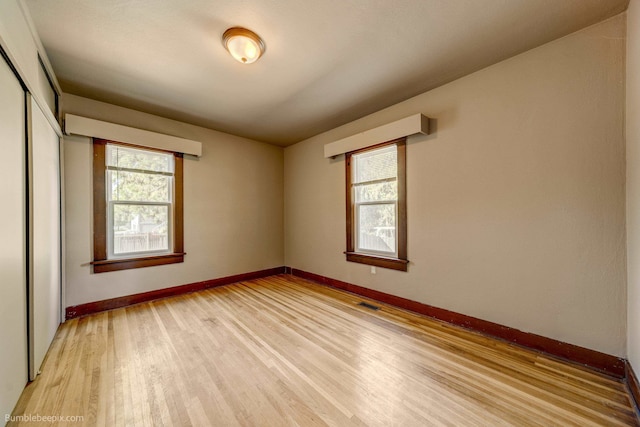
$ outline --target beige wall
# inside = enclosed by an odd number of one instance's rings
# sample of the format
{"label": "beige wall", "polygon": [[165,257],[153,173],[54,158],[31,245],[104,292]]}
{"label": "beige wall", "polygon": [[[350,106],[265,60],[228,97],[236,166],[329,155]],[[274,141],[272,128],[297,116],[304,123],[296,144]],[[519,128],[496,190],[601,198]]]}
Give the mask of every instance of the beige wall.
{"label": "beige wall", "polygon": [[[285,264],[290,266],[619,356],[625,356],[625,195],[624,94],[625,15],[620,16],[525,53],[431,91],[285,149]],[[368,266],[345,262],[345,219],[344,158],[323,159],[323,144],[420,112],[437,120],[434,135],[410,138],[407,149],[409,261],[409,273],[380,269],[373,276]]]}
{"label": "beige wall", "polygon": [[627,14],[626,110],[627,176],[627,259],[628,281],[628,321],[627,325],[628,349],[628,358],[636,373],[640,375],[640,0],[631,0]]}
{"label": "beige wall", "polygon": [[184,167],[185,263],[91,275],[89,263],[92,258],[92,195],[91,180],[92,148],[89,138],[70,136],[65,137],[66,275],[66,306],[73,305],[275,267],[283,266],[283,152],[281,148],[87,99],[65,94],[63,98],[63,108],[65,112],[200,141],[204,144],[202,158],[185,158]]}

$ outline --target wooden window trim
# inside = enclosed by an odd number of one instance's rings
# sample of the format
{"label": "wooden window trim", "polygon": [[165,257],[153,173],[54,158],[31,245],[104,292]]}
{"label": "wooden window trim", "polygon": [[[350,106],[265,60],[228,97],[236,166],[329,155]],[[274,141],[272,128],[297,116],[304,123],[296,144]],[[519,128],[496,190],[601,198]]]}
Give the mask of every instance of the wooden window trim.
{"label": "wooden window trim", "polygon": [[[347,261],[359,263],[407,272],[409,262],[407,258],[407,220],[406,197],[406,138],[401,138],[354,151],[345,154],[346,186],[346,234],[347,248],[345,252]],[[361,253],[355,251],[355,207],[352,190],[352,177],[351,164],[353,155],[383,147],[390,145],[397,145],[398,210],[397,214],[398,234],[398,258]]]}
{"label": "wooden window trim", "polygon": [[184,254],[183,178],[183,154],[171,152],[174,156],[174,189],[173,212],[173,252],[166,254],[119,259],[107,259],[107,212],[106,189],[106,144],[111,143],[134,147],[150,151],[162,151],[115,141],[93,138],[93,207],[94,211],[93,226],[93,259],[92,263],[94,273],[99,273],[184,262]]}

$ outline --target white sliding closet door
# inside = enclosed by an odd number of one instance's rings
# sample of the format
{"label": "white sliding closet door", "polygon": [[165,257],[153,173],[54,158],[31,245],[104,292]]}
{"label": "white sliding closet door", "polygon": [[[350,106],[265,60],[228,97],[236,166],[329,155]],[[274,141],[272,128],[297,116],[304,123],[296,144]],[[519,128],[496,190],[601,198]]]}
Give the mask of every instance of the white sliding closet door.
{"label": "white sliding closet door", "polygon": [[26,215],[25,152],[26,142],[25,127],[25,92],[4,59],[0,57],[0,145],[4,162],[0,168],[0,250],[0,415],[10,414],[28,380],[26,253]]}
{"label": "white sliding closet door", "polygon": [[34,380],[60,323],[61,304],[60,261],[60,186],[59,137],[49,123],[35,101],[31,98],[31,131],[30,135],[32,154],[32,215],[33,227],[32,252],[33,256],[32,305],[32,329],[33,361],[30,377]]}

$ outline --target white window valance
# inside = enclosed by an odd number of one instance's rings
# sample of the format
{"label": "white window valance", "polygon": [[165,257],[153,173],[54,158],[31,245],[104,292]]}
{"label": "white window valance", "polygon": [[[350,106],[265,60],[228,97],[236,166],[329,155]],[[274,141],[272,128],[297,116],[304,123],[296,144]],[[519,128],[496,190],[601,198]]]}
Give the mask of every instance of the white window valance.
{"label": "white window valance", "polygon": [[421,114],[416,114],[406,118],[371,129],[325,145],[324,148],[324,157],[327,158],[375,145],[384,142],[420,133],[425,134],[429,134],[429,118]]}
{"label": "white window valance", "polygon": [[202,156],[202,143],[200,142],[140,129],[69,114],[65,114],[65,133],[104,139],[116,141],[145,147],[198,156]]}

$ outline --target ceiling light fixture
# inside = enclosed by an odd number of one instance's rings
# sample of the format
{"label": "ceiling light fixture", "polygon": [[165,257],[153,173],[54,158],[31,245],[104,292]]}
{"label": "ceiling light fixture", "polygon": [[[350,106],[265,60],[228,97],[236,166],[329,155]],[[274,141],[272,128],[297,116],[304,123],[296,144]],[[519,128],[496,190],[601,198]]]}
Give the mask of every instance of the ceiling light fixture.
{"label": "ceiling light fixture", "polygon": [[239,27],[234,27],[226,30],[221,38],[224,46],[229,52],[233,58],[242,63],[249,64],[258,60],[264,52],[266,47],[262,39],[255,33],[245,28]]}

